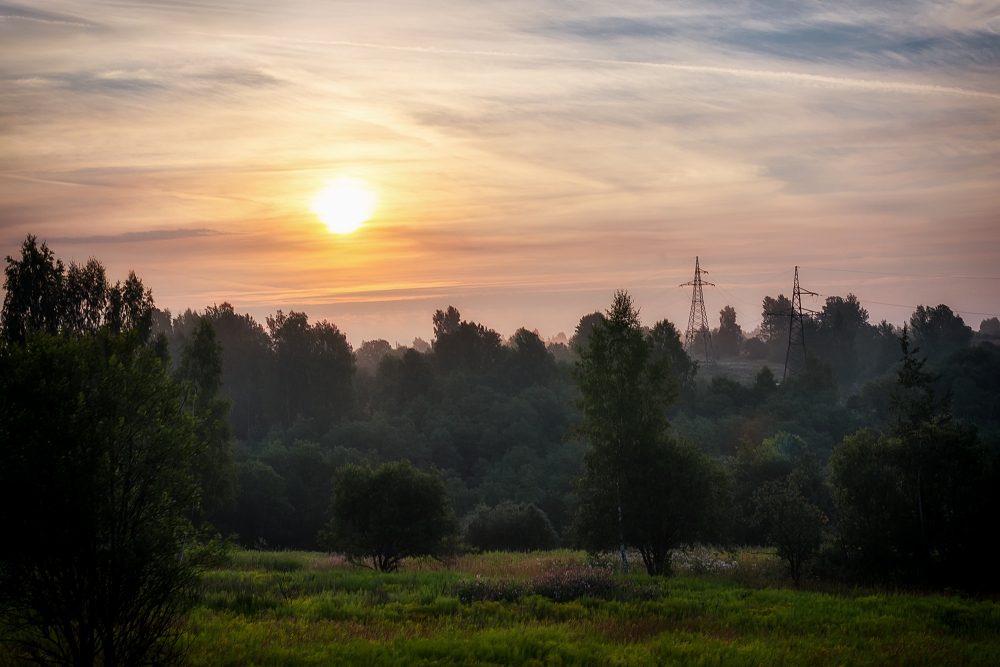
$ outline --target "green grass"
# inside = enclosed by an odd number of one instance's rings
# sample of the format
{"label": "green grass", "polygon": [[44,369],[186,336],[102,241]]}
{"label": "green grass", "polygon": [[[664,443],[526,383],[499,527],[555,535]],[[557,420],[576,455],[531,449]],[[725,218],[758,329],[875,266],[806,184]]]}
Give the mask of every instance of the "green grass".
{"label": "green grass", "polygon": [[540,554],[491,554],[463,557],[447,565],[411,561],[401,572],[389,575],[354,569],[323,554],[238,552],[230,569],[213,572],[206,578],[204,601],[186,620],[192,665],[920,665],[1000,665],[1000,612],[994,602],[933,595],[890,594],[864,590],[795,590],[785,586],[781,567],[770,555],[747,552],[733,556],[703,552],[678,563],[680,575],[667,581],[669,594],[654,601],[622,602],[585,598],[561,604],[534,595],[515,602],[478,602],[462,605],[453,594],[455,583],[473,576],[524,578],[585,562],[583,554],[565,551]]}

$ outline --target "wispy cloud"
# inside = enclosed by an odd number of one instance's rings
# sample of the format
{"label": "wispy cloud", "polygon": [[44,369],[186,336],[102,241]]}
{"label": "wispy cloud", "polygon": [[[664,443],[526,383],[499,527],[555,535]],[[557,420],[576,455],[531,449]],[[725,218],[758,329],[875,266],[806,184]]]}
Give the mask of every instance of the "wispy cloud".
{"label": "wispy cloud", "polygon": [[[384,50],[443,56],[469,56],[487,58],[500,58],[557,63],[636,67],[757,79],[772,79],[875,91],[926,94],[951,94],[1000,100],[1000,94],[950,86],[819,75],[799,72],[739,68],[633,60],[509,52],[502,51],[464,50],[441,48],[392,45],[346,41],[316,40],[276,37],[261,35],[213,34],[197,33],[219,38],[235,38],[259,40],[275,40],[297,43]],[[1000,54],[1000,38],[997,38],[996,50]]]}
{"label": "wispy cloud", "polygon": [[34,8],[4,3],[0,3],[0,21],[17,20],[59,25],[69,25],[81,27],[96,27],[96,24],[77,17],[65,14],[45,11]]}
{"label": "wispy cloud", "polygon": [[[1000,6],[993,0],[889,2],[679,0],[617,4],[601,1],[513,0],[501,3],[377,0],[362,3],[93,0],[41,0],[21,7],[1,2],[0,37],[0,230],[6,255],[27,232],[62,243],[68,253],[94,253],[113,270],[137,269],[165,306],[184,309],[227,299],[243,308],[272,309],[286,303],[342,322],[354,338],[429,335],[428,309],[453,301],[469,315],[509,332],[524,324],[550,334],[570,330],[581,313],[604,307],[615,287],[633,288],[648,317],[686,318],[685,294],[676,293],[695,255],[724,279],[725,291],[705,295],[716,312],[730,297],[748,323],[764,293],[789,292],[793,265],[945,276],[993,275],[1000,260]],[[908,313],[877,304],[943,303],[972,312],[996,312],[1000,297],[991,283],[832,273],[802,276],[819,293],[864,293],[874,316],[899,320]],[[330,237],[308,208],[312,193],[340,174],[364,180],[379,194],[377,216],[353,236]],[[402,305],[396,316],[380,314],[380,298]]]}
{"label": "wispy cloud", "polygon": [[154,230],[135,232],[126,232],[118,234],[69,237],[58,237],[49,239],[53,242],[68,244],[111,244],[152,242],[220,235],[221,232],[209,229],[166,229],[164,230]]}

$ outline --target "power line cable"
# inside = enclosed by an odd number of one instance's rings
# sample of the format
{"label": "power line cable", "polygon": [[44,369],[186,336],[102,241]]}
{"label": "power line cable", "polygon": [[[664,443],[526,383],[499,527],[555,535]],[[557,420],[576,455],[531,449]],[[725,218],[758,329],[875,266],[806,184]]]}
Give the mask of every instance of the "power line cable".
{"label": "power line cable", "polygon": [[[941,279],[969,279],[992,280],[1000,281],[1000,276],[973,276],[957,275],[949,276],[929,274],[917,274],[875,271],[832,268],[830,267],[816,267],[802,266],[799,268],[814,270],[819,270],[839,272],[867,274],[906,277],[930,278]],[[889,306],[894,304],[885,304]]]}
{"label": "power line cable", "polygon": [[[858,297],[858,301],[862,303],[867,303],[905,308],[915,310],[918,306],[903,304],[897,304],[884,302],[880,302],[864,298]],[[955,313],[959,314],[963,313],[971,315],[978,315],[996,317],[1000,317],[997,313],[990,313],[971,311],[960,309],[953,309]],[[821,297],[828,298],[830,295],[818,294]]]}

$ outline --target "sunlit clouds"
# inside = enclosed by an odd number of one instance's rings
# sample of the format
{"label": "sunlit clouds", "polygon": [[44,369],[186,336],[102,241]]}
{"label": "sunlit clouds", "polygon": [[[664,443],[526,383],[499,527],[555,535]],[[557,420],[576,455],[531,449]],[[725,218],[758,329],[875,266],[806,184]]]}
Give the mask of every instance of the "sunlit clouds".
{"label": "sunlit clouds", "polygon": [[[49,239],[58,256],[80,260],[97,255],[117,274],[134,267],[164,307],[200,307],[226,299],[256,315],[291,306],[336,320],[356,344],[363,338],[430,336],[429,312],[450,303],[508,335],[521,324],[550,335],[571,329],[579,315],[606,306],[618,286],[633,290],[646,318],[686,319],[685,290],[696,253],[721,289],[705,293],[710,310],[734,305],[745,329],[754,328],[762,295],[790,291],[792,266],[803,265],[802,283],[821,294],[857,293],[875,317],[901,322],[915,303],[947,303],[960,312],[1000,312],[998,281],[949,278],[1000,275],[1000,4],[915,2],[897,6],[768,2],[740,5],[704,3],[296,3],[46,2],[0,6],[0,242],[8,255],[28,232]],[[343,175],[374,200],[339,194],[324,204],[316,197]],[[371,221],[350,234],[329,232],[352,226],[329,216],[368,207]]]}

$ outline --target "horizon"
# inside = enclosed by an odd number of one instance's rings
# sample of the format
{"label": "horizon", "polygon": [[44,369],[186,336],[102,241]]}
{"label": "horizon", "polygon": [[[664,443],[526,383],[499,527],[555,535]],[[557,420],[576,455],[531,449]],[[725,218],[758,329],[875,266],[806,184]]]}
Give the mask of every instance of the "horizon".
{"label": "horizon", "polygon": [[[903,324],[917,305],[947,304],[975,330],[1000,307],[1000,5],[926,2],[889,8],[771,2],[740,7],[690,2],[633,5],[530,3],[470,6],[455,2],[322,4],[303,0],[283,5],[220,3],[0,3],[0,98],[5,122],[0,128],[0,256],[15,255],[26,234],[36,234],[65,262],[100,258],[114,281],[135,269],[161,307],[177,313],[227,301],[259,320],[281,308],[336,322],[354,346],[378,338],[409,345],[415,336],[430,341],[430,314],[449,305],[506,336],[522,326],[547,338],[572,333],[581,315],[606,308],[619,287],[631,292],[647,325],[665,317],[685,329],[695,255],[718,287],[705,289],[706,308],[714,325],[724,304],[734,307],[745,332],[759,324],[762,297],[791,294],[793,266],[799,265],[802,286],[824,296],[855,294],[874,320]],[[372,196],[374,211],[356,232],[336,234],[314,202],[324,186],[347,179]]]}

